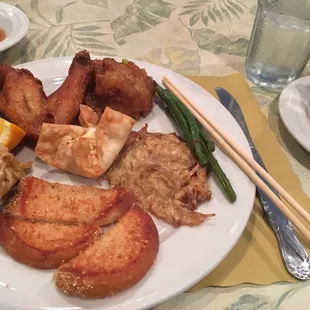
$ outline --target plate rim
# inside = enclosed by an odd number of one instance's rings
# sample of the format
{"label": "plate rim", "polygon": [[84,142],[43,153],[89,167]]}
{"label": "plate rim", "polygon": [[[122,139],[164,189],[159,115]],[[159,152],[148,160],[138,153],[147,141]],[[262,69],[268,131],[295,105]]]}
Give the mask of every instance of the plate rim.
{"label": "plate rim", "polygon": [[[255,198],[255,187],[252,183],[252,193],[248,196],[252,196],[248,199],[251,200],[251,208],[249,208],[242,226],[237,233],[235,233],[236,238],[230,245],[227,249],[226,253],[222,254],[217,261],[213,266],[202,273],[191,282],[181,288],[177,289],[172,292],[166,293],[164,297],[159,298],[155,301],[153,301],[145,305],[144,306],[144,302],[140,303],[138,301],[136,310],[137,309],[141,310],[150,308],[162,303],[180,294],[188,289],[197,283],[202,279],[208,274],[209,274],[220,264],[236,245],[243,233],[247,225],[253,209]],[[202,91],[207,93],[214,98],[223,109],[223,111],[227,112],[232,120],[234,122],[240,127],[234,118],[221,104],[218,99],[213,96],[206,90],[199,85],[182,75],[167,68],[156,65],[149,62],[135,59],[127,59],[130,60],[141,63],[145,63],[158,68],[167,70],[174,75],[176,75],[200,88]],[[62,57],[50,58],[45,58],[32,61],[20,64],[14,66],[14,68],[22,68],[28,65],[34,64],[37,65],[37,64],[55,61],[61,61],[71,63],[74,56],[66,56]],[[96,55],[90,54],[92,59],[102,59],[106,55]],[[119,60],[123,57],[117,56],[106,56]],[[249,146],[247,142],[247,152],[252,156]],[[243,132],[241,128],[240,128],[240,132],[242,132],[243,138],[247,141],[246,137]],[[96,309],[104,309],[106,307],[104,306]],[[23,307],[19,309],[28,309]],[[66,307],[62,308],[66,310]],[[96,308],[88,308],[90,309],[94,309]]]}
{"label": "plate rim", "polygon": [[290,123],[287,118],[285,112],[286,109],[287,111],[287,100],[283,99],[286,94],[291,92],[290,88],[294,86],[295,85],[300,83],[300,81],[309,80],[310,83],[310,76],[306,76],[298,79],[294,81],[285,87],[282,91],[279,97],[279,113],[282,121],[288,131],[297,143],[308,152],[310,153],[310,141],[308,145],[304,139],[303,139],[295,133],[295,131],[291,128]]}
{"label": "plate rim", "polygon": [[14,37],[8,38],[9,39],[2,42],[0,42],[0,52],[4,51],[13,46],[23,39],[26,35],[28,31],[29,27],[29,20],[27,16],[23,11],[16,7],[12,5],[2,2],[0,2],[0,9],[3,8],[4,10],[7,9],[11,9],[16,15],[19,20],[24,24],[20,31],[16,33]]}

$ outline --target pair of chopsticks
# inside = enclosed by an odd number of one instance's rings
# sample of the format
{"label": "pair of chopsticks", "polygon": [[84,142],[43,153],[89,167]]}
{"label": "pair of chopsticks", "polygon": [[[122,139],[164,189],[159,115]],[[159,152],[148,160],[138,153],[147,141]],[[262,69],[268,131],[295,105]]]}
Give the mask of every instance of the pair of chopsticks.
{"label": "pair of chopsticks", "polygon": [[305,220],[310,224],[310,214],[270,175],[250,156],[241,149],[239,145],[235,142],[203,111],[168,79],[167,77],[163,77],[163,84],[177,97],[183,102],[201,124],[208,132],[215,142],[239,167],[257,187],[259,187],[286,216],[305,238],[310,242],[310,231],[289,208],[288,206],[284,204],[262,180],[258,177],[257,173],[267,181]]}

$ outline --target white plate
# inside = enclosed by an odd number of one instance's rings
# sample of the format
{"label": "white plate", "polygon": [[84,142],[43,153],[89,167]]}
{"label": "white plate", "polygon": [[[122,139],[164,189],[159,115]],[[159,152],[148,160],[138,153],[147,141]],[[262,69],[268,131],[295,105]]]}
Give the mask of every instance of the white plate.
{"label": "white plate", "polygon": [[20,10],[15,7],[5,3],[0,2],[0,28],[4,29],[6,36],[5,40],[0,42],[0,52],[5,50],[9,48],[17,43],[22,39],[23,39],[27,32],[28,31],[29,21],[26,15]]}
{"label": "white plate", "polygon": [[286,87],[282,92],[279,99],[279,110],[281,118],[283,122],[287,129],[298,143],[310,153],[310,77],[304,77],[293,82]]}
{"label": "white plate", "polygon": [[[149,308],[189,288],[214,269],[232,249],[242,233],[248,221],[254,201],[255,187],[241,171],[220,151],[216,149],[216,156],[231,180],[238,197],[236,203],[230,205],[213,178],[209,180],[213,195],[212,200],[208,203],[201,205],[200,212],[216,212],[216,217],[195,228],[183,227],[175,229],[159,220],[154,219],[160,233],[160,248],[156,262],[145,278],[135,286],[113,297],[99,300],[83,300],[65,296],[57,291],[52,281],[53,271],[42,271],[29,268],[12,260],[4,251],[0,249],[0,309],[80,309],[135,310]],[[188,96],[194,100],[237,141],[246,152],[250,155],[250,148],[239,126],[222,105],[207,92],[189,80],[166,69],[143,62],[134,61],[141,67],[145,68],[150,76],[160,82],[165,74],[172,79]],[[30,70],[34,75],[42,80],[45,90],[49,93],[60,86],[73,58],[63,58],[37,61],[19,66]],[[96,182],[61,172],[35,160],[32,174],[50,181],[57,181],[70,184],[78,184],[82,183],[97,185]],[[141,128],[146,121],[149,125],[149,130],[168,133],[176,130],[159,106],[155,105],[150,115],[136,124],[135,129]],[[34,157],[33,151],[25,148],[19,155],[19,159],[30,159]]]}

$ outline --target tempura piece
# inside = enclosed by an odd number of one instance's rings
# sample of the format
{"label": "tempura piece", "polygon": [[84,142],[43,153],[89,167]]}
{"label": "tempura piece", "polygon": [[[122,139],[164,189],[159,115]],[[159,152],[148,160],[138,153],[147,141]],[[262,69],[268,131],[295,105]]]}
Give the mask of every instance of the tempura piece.
{"label": "tempura piece", "polygon": [[8,148],[0,144],[0,204],[2,201],[2,199],[9,191],[19,180],[25,176],[25,170],[30,168],[32,164],[31,162],[21,163],[15,158],[13,154],[9,153]]}
{"label": "tempura piece", "polygon": [[61,125],[45,123],[42,126],[40,136],[35,151],[38,157],[50,165],[68,172],[93,179],[97,178],[105,172],[112,164],[123,147],[128,137],[135,122],[132,118],[119,112],[115,111],[107,106],[100,120],[96,126],[91,126],[87,128],[71,125]]}

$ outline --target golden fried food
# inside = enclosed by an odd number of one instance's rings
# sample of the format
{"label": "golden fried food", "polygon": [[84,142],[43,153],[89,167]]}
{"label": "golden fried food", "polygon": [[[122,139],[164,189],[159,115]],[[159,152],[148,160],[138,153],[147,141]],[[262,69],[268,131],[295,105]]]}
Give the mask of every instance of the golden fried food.
{"label": "golden fried food", "polygon": [[5,115],[7,119],[21,128],[28,134],[29,134],[33,124],[34,119],[40,115],[42,109],[45,105],[47,100],[41,81],[35,78],[30,71],[23,69],[15,69],[6,65],[0,65],[0,74],[2,82],[0,93],[0,111]]}
{"label": "golden fried food", "polygon": [[[159,247],[159,236],[158,231],[150,215],[143,211],[137,203],[134,196],[123,188],[102,189],[89,186],[73,186],[56,183],[50,183],[44,180],[32,177],[22,178],[17,190],[0,212],[0,244],[13,259],[19,262],[35,268],[48,269],[59,268],[54,277],[58,289],[66,294],[91,298],[100,298],[120,292],[132,286],[141,280],[147,273],[155,261]],[[111,229],[104,233],[101,226],[113,223]]]}
{"label": "golden fried food", "polygon": [[33,267],[43,269],[57,268],[79,254],[83,250],[89,246],[102,235],[100,226],[107,225],[119,220],[135,203],[135,197],[123,188],[103,189],[87,186],[73,186],[56,183],[50,183],[44,180],[32,177],[22,178],[17,189],[0,213],[0,243],[10,256],[15,260]]}
{"label": "golden fried food", "polygon": [[32,164],[31,162],[21,163],[15,158],[13,154],[9,153],[7,147],[0,144],[0,204],[2,199],[9,191],[19,180],[25,176],[25,170],[29,169]]}
{"label": "golden fried food", "polygon": [[70,67],[68,75],[65,81],[54,93],[47,97],[44,92],[41,81],[37,79],[27,69],[15,69],[6,65],[0,65],[0,82],[2,82],[0,92],[0,111],[12,122],[20,127],[26,132],[27,136],[36,140],[39,136],[41,125],[44,122],[63,124],[70,124],[77,116],[79,112],[79,107],[82,102],[87,87],[93,76],[93,69],[88,51],[81,51],[76,54]]}
{"label": "golden fried food", "polygon": [[57,183],[51,183],[42,179],[31,177],[26,177],[21,180],[16,191],[7,203],[2,211],[3,214],[32,222],[36,221],[41,222],[75,224],[73,223],[107,225],[116,221],[129,210],[135,201],[135,197],[123,188],[117,187],[118,188],[103,189],[91,186],[74,186]]}
{"label": "golden fried food", "polygon": [[35,118],[33,128],[35,136],[38,137],[42,123],[45,122],[57,124],[71,124],[78,115],[80,110],[80,105],[82,104],[85,92],[93,76],[93,69],[89,53],[86,51],[81,51],[76,54],[69,69],[68,75],[63,84],[53,93],[48,97],[46,106],[42,110],[39,117]]}
{"label": "golden fried food", "polygon": [[97,125],[99,121],[99,119],[98,115],[90,106],[86,105],[80,105],[80,107],[79,122],[82,127],[92,127]]}
{"label": "golden fried food", "polygon": [[0,214],[0,243],[6,251],[14,260],[38,269],[53,269],[57,268],[77,255],[82,250],[86,248],[101,236],[101,230],[99,226],[93,225],[76,224],[68,225],[60,223],[36,222],[28,221],[17,218],[9,217]]}
{"label": "golden fried food", "polygon": [[120,220],[115,226],[84,251],[67,263],[61,266],[56,272],[54,276],[57,288],[62,292],[68,295],[86,298],[101,298],[113,295],[132,286],[141,280],[147,273],[155,261],[159,247],[159,237],[157,229],[151,217],[141,209],[138,205],[134,205]]}
{"label": "golden fried food", "polygon": [[[63,125],[44,123],[41,128],[40,136],[37,144],[35,150],[36,155],[51,166],[79,175],[94,179],[98,178],[101,175],[109,168],[125,144],[128,137],[135,122],[133,118],[107,107],[97,125],[86,128],[72,125]],[[89,121],[84,120],[89,125]]]}
{"label": "golden fried food", "polygon": [[200,224],[205,220],[215,214],[204,214],[197,212],[193,212],[197,207],[199,203],[207,201],[211,198],[211,192],[208,187],[206,169],[201,168],[184,142],[174,134],[148,133],[146,126],[138,132],[132,132],[125,146],[117,159],[106,174],[107,179],[111,185],[124,187],[135,194],[137,200],[145,210],[177,227],[181,225],[195,226]]}
{"label": "golden fried food", "polygon": [[94,108],[95,106],[103,111],[106,106],[128,115],[136,119],[147,116],[150,112],[153,104],[152,99],[155,92],[154,91],[153,79],[147,75],[146,71],[140,68],[132,62],[120,63],[111,58],[105,58],[102,60],[93,60],[93,66],[95,69],[95,98],[92,92],[92,87],[90,85],[88,94],[84,97],[84,103]]}

